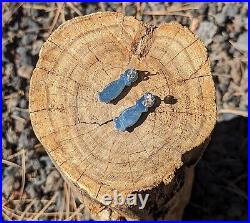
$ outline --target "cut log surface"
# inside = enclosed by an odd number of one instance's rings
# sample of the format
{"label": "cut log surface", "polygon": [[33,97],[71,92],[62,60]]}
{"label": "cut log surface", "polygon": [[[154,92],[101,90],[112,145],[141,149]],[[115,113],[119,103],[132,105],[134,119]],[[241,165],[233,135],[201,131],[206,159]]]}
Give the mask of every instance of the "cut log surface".
{"label": "cut log surface", "polygon": [[[72,184],[98,202],[101,202],[103,194],[113,194],[114,189],[125,195],[132,192],[149,190],[162,183],[169,184],[175,175],[175,171],[183,166],[183,155],[194,148],[197,148],[208,139],[214,127],[216,118],[215,91],[208,58],[206,50],[202,42],[186,28],[176,23],[163,24],[158,27],[145,24],[132,17],[127,17],[120,13],[107,12],[78,17],[64,23],[50,36],[41,49],[38,62],[32,76],[30,90],[30,116],[35,133],[58,168]],[[140,123],[130,131],[122,132],[117,132],[114,128],[113,118],[118,116],[124,109],[133,105],[145,92],[150,92],[157,96],[159,102],[156,107],[143,118]],[[132,87],[126,88],[124,94],[116,103],[105,104],[98,101],[97,95],[108,83],[119,78],[120,74],[128,68],[135,68],[139,73],[140,78]]]}

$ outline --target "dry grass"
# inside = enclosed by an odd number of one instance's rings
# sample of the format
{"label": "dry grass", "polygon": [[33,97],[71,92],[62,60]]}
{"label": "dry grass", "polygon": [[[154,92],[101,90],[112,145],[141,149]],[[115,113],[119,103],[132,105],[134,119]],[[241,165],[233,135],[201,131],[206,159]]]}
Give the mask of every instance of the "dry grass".
{"label": "dry grass", "polygon": [[166,10],[162,11],[146,11],[142,13],[145,15],[162,16],[182,16],[187,17],[191,19],[193,18],[191,14],[187,11],[194,10],[199,10],[201,6],[201,4],[189,3],[187,3],[182,6],[177,7],[174,5],[170,8]]}
{"label": "dry grass", "polygon": [[[43,219],[66,220],[64,219],[71,220],[78,220],[85,219],[85,216],[83,216],[84,205],[82,204],[77,206],[76,202],[76,198],[69,185],[64,181],[63,199],[62,206],[58,212],[46,212],[49,207],[54,204],[60,193],[55,193],[49,200],[29,199],[25,198],[24,192],[26,169],[25,162],[26,158],[24,148],[18,152],[8,157],[7,160],[3,159],[2,162],[5,165],[12,166],[18,168],[17,171],[21,171],[22,179],[22,185],[20,191],[12,194],[9,199],[2,197],[2,212],[4,220],[39,220]],[[32,206],[37,202],[42,202],[43,206],[39,212],[35,212],[31,211]],[[11,160],[21,156],[22,166],[19,165],[14,162],[10,161]],[[17,207],[20,207],[25,204],[24,211]],[[17,197],[17,199],[13,198]]]}
{"label": "dry grass", "polygon": [[[74,195],[70,190],[70,187],[65,183],[64,193],[63,200],[64,201],[59,211],[53,212],[48,211],[48,208],[52,205],[54,205],[60,193],[54,193],[54,195],[48,200],[30,199],[26,199],[22,198],[22,194],[20,194],[19,199],[11,200],[12,199],[7,200],[2,197],[3,201],[2,209],[2,213],[5,220],[40,220],[44,219],[61,220],[82,220],[86,219],[85,212],[83,203],[77,207],[76,203],[76,199]],[[32,211],[32,206],[38,202],[44,204],[40,211],[36,212]],[[26,209],[22,210],[16,207],[21,207],[21,206],[25,204],[25,208]]]}
{"label": "dry grass", "polygon": [[[37,3],[36,4],[28,3],[3,3],[3,8],[2,12],[3,16],[3,26],[8,24],[10,22],[13,15],[20,8],[43,11],[48,12],[53,12],[55,14],[50,26],[48,28],[49,35],[54,29],[58,25],[65,22],[65,12],[66,8],[71,10],[79,16],[84,15],[78,8],[79,3],[69,2],[64,3],[51,3],[46,5]],[[162,16],[183,16],[192,19],[192,15],[188,11],[201,9],[201,4],[193,3],[184,3],[181,5],[176,5],[174,4],[166,10],[162,11],[163,10],[145,11],[145,3],[138,2],[134,3],[122,2],[124,3],[116,3],[121,5],[121,10],[125,15],[126,11],[125,9],[129,5],[134,4],[136,8],[136,12],[134,16],[139,19],[141,19],[143,15]],[[105,6],[103,2],[99,2],[98,5],[100,9],[99,11],[106,11]],[[152,2],[148,4],[153,4]]]}

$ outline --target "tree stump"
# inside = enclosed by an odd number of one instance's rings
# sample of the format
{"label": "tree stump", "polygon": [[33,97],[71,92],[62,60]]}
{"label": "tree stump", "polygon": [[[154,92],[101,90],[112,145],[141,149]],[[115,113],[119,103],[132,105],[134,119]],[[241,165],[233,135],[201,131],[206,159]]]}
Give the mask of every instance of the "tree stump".
{"label": "tree stump", "polygon": [[[203,43],[185,27],[175,23],[163,24],[158,27],[142,23],[134,18],[125,16],[121,13],[105,12],[75,18],[64,23],[50,36],[41,49],[38,62],[32,76],[30,90],[30,115],[35,134],[45,148],[57,168],[76,191],[81,199],[90,210],[94,218],[101,219],[180,219],[184,208],[189,198],[192,186],[193,167],[201,155],[208,141],[215,124],[216,118],[215,90],[210,70],[209,60]],[[157,96],[157,104],[150,112],[143,116],[135,127],[125,132],[119,132],[115,131],[112,119],[117,116],[126,108],[132,106],[135,102],[145,92],[150,92]],[[135,68],[139,73],[139,80],[131,87],[127,87],[119,98],[112,103],[107,104],[98,102],[97,92],[101,91],[108,83],[119,78],[120,74],[128,68]],[[102,199],[105,194],[113,195],[114,190],[125,196],[132,193],[150,194],[145,208],[141,210],[136,206],[120,205],[104,205]]]}

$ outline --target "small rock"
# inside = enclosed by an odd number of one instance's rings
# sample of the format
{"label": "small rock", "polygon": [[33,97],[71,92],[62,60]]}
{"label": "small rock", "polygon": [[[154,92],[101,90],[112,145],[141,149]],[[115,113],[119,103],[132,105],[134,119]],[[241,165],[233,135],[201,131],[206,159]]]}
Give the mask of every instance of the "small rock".
{"label": "small rock", "polygon": [[13,95],[14,96],[5,101],[7,106],[8,111],[14,111],[18,104],[19,97],[16,97]]}
{"label": "small rock", "polygon": [[223,13],[230,18],[232,18],[232,17],[236,16],[239,10],[238,6],[234,5],[227,5],[225,6],[224,7],[222,13]]}
{"label": "small rock", "polygon": [[15,190],[19,190],[20,186],[21,186],[20,181],[18,181],[16,180],[13,185],[13,187]]}
{"label": "small rock", "polygon": [[52,162],[51,163],[51,159],[47,156],[42,156],[40,159],[41,163],[45,163],[46,172],[48,172],[49,173],[54,166]]}
{"label": "small rock", "polygon": [[8,175],[4,177],[2,183],[2,192],[5,196],[7,198],[9,197],[13,189],[13,185],[15,181],[14,178],[14,176],[12,175]]}
{"label": "small rock", "polygon": [[[242,55],[242,53],[235,49],[236,50],[232,51],[233,53],[233,57],[236,58],[240,58]],[[232,48],[231,48],[229,52],[230,52]]]}
{"label": "small rock", "polygon": [[56,198],[56,203],[55,201],[56,205],[56,209],[59,210],[60,210],[61,206],[62,208],[63,202],[63,195],[62,191],[59,191],[55,193],[58,193],[58,196]]}
{"label": "small rock", "polygon": [[28,18],[27,23],[27,24],[31,30],[39,30],[39,26],[35,21],[30,19],[27,17]]}
{"label": "small rock", "polygon": [[221,118],[220,116],[220,121],[229,121],[239,116],[233,114],[227,113],[224,114],[222,114]]}
{"label": "small rock", "polygon": [[9,128],[7,131],[6,136],[8,142],[12,144],[16,144],[18,139],[18,138],[14,130],[11,129],[13,128]]}
{"label": "small rock", "polygon": [[244,74],[243,73],[243,78],[246,80],[248,80],[248,68],[246,68]]}
{"label": "small rock", "polygon": [[27,34],[23,35],[21,40],[22,44],[26,46],[27,45],[31,45],[32,43],[36,37],[36,35],[32,34],[28,33],[30,34],[25,33]]}
{"label": "small rock", "polygon": [[29,120],[30,119],[29,112],[24,110],[22,111],[20,111],[20,117],[21,117],[25,120]]}
{"label": "small rock", "polygon": [[35,145],[36,141],[32,136],[31,138],[31,131],[33,131],[29,128],[25,128],[23,132],[21,132],[18,142],[18,146],[19,148],[23,148],[27,150],[31,148],[33,149],[34,145]]}
{"label": "small rock", "polygon": [[223,26],[225,23],[226,19],[226,15],[224,13],[220,13],[215,15],[215,20],[218,25]]}
{"label": "small rock", "polygon": [[43,205],[41,201],[37,200],[34,204],[33,206],[34,212],[38,212],[37,213],[42,209]]}
{"label": "small rock", "polygon": [[44,42],[41,40],[37,40],[36,42],[35,40],[32,46],[32,49],[31,54],[34,55],[38,55],[41,48]]}
{"label": "small rock", "polygon": [[28,140],[28,136],[29,134],[27,130],[29,129],[24,129],[24,131],[22,131],[19,137],[18,142],[18,146],[19,148],[23,148],[27,149],[32,147],[33,145],[31,144],[31,140]]}
{"label": "small rock", "polygon": [[238,40],[235,44],[235,47],[239,50],[246,51],[247,53],[248,49],[248,32],[245,32],[239,36]]}
{"label": "small rock", "polygon": [[30,197],[31,198],[35,198],[39,197],[38,194],[35,189],[34,185],[32,183],[28,183],[25,188],[25,190]]}
{"label": "small rock", "polygon": [[20,100],[19,105],[20,108],[26,109],[28,105],[27,100],[23,98],[23,99]]}
{"label": "small rock", "polygon": [[5,150],[6,148],[7,143],[6,142],[5,138],[2,137],[2,149]]}
{"label": "small rock", "polygon": [[18,70],[17,72],[19,76],[26,79],[30,79],[33,69],[33,66],[29,65],[22,65]]}
{"label": "small rock", "polygon": [[[86,7],[85,11],[86,9],[85,14],[90,14],[95,12],[97,8],[95,4],[89,4],[88,7]],[[109,11],[113,11],[112,8],[113,7],[109,7],[105,10]]]}
{"label": "small rock", "polygon": [[135,5],[131,5],[133,4],[129,5],[125,8],[125,14],[129,16],[131,16],[135,15],[136,11],[136,9]]}
{"label": "small rock", "polygon": [[216,8],[217,4],[213,3],[209,3],[209,8],[208,6],[209,11],[210,12],[208,13],[213,15],[217,13],[217,6]]}
{"label": "small rock", "polygon": [[16,61],[15,61],[18,67],[23,65],[30,64],[31,64],[31,58],[32,57],[28,56],[28,50],[30,50],[26,47],[21,46],[19,47],[18,47],[16,51],[17,53],[16,57]]}
{"label": "small rock", "polygon": [[4,159],[8,159],[9,156],[12,155],[12,149],[9,149],[2,147],[3,148],[2,153],[3,160]]}
{"label": "small rock", "polygon": [[193,32],[195,32],[199,26],[200,20],[197,18],[193,18],[190,26],[190,30]]}
{"label": "small rock", "polygon": [[248,93],[246,92],[245,94],[241,96],[240,105],[239,103],[239,108],[242,110],[248,110]]}
{"label": "small rock", "polygon": [[245,29],[248,30],[248,17],[244,17],[243,20],[243,24]]}
{"label": "small rock", "polygon": [[18,119],[16,119],[15,122],[15,130],[18,132],[22,132],[24,129],[26,123],[25,122]]}
{"label": "small rock", "polygon": [[246,22],[244,18],[246,18],[241,16],[243,15],[238,15],[236,16],[235,17],[233,21],[235,32],[240,33],[242,29],[245,25],[245,21]]}
{"label": "small rock", "polygon": [[47,177],[44,189],[44,193],[47,193],[53,191],[57,191],[59,186],[58,183],[61,177],[57,170],[53,170]]}
{"label": "small rock", "polygon": [[205,45],[209,45],[212,42],[213,38],[217,31],[217,27],[214,23],[206,21],[205,21],[201,23],[196,33],[197,33],[198,36],[204,41]]}
{"label": "small rock", "polygon": [[14,32],[15,34],[16,32],[17,31],[19,27],[18,28],[18,24],[16,21],[13,25],[9,26],[9,30]]}
{"label": "small rock", "polygon": [[9,63],[7,64],[6,65],[5,70],[5,74],[9,77],[13,76],[14,74],[14,67],[13,63]]}
{"label": "small rock", "polygon": [[43,169],[39,169],[39,175],[36,176],[33,181],[34,185],[40,186],[40,185],[44,184],[45,180],[46,182],[46,177],[45,170]]}
{"label": "small rock", "polygon": [[11,79],[10,87],[11,85],[14,89],[19,90],[20,90],[22,82],[21,77],[17,76],[14,76],[12,80]]}
{"label": "small rock", "polygon": [[233,94],[232,90],[231,92],[229,91],[227,92],[223,95],[222,101],[223,99],[223,102],[227,102],[230,101],[231,97],[232,99]]}
{"label": "small rock", "polygon": [[21,46],[16,49],[16,53],[18,53],[21,57],[26,56],[27,52],[27,49],[24,47]]}
{"label": "small rock", "polygon": [[32,160],[31,161],[31,165],[34,170],[39,170],[37,169],[41,168],[41,165],[38,159],[34,159]]}
{"label": "small rock", "polygon": [[231,64],[231,76],[233,80],[234,83],[238,85],[239,85],[242,78],[241,71],[241,62],[237,61],[233,61]]}

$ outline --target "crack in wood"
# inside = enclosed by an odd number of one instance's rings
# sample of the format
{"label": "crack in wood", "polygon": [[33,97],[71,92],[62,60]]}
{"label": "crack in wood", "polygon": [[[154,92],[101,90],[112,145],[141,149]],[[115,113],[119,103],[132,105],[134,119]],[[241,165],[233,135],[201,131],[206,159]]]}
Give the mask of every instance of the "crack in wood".
{"label": "crack in wood", "polygon": [[113,121],[113,119],[109,119],[111,120],[108,120],[104,122],[100,123],[96,122],[90,122],[80,121],[79,123],[89,124],[92,125],[96,125],[100,126],[105,125]]}
{"label": "crack in wood", "polygon": [[148,54],[153,43],[153,37],[154,31],[157,27],[153,25],[149,24],[146,24],[142,23],[141,26],[141,28],[137,34],[132,44],[131,49],[132,53],[135,55],[137,55],[140,60],[146,57],[147,53]]}

